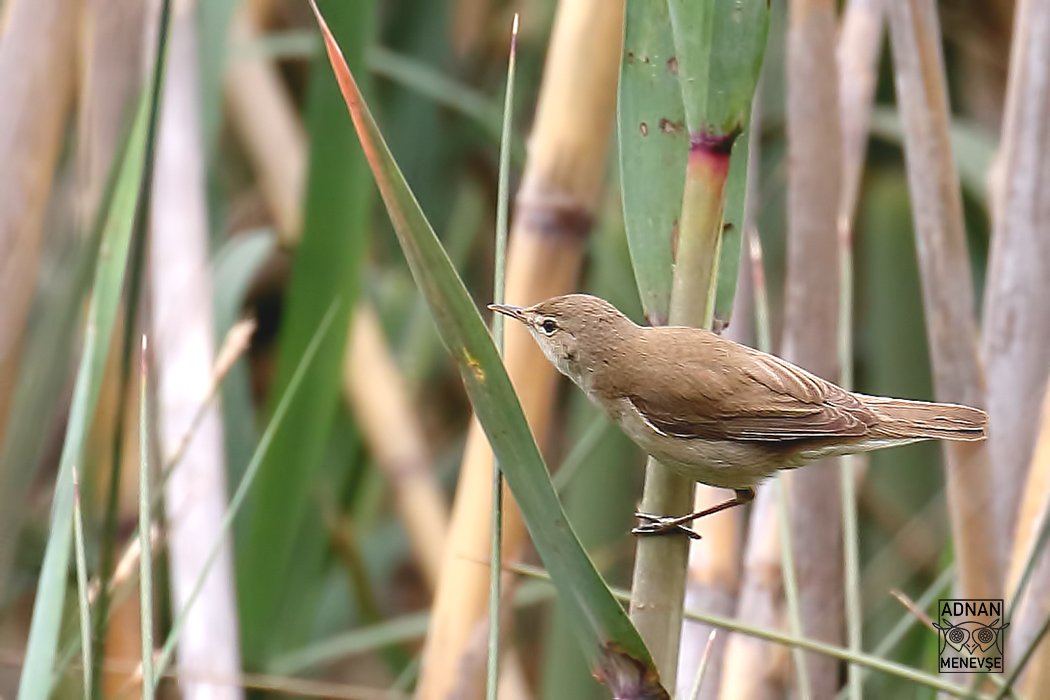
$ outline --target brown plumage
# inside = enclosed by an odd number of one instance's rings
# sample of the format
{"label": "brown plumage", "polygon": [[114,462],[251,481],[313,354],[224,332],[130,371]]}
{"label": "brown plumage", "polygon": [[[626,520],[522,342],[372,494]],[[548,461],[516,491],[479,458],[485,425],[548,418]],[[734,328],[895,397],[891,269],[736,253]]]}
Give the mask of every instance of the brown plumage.
{"label": "brown plumage", "polygon": [[[737,490],[737,498],[717,509],[749,500],[754,485],[779,469],[794,468],[824,457],[854,453],[929,439],[983,440],[987,415],[981,410],[964,406],[867,396],[848,391],[779,358],[736,343],[704,330],[684,327],[639,327],[603,299],[586,295],[569,295],[550,299],[528,308],[491,307],[524,323],[551,362],[609,414],[631,438],[656,459],[699,482]],[[681,518],[665,522],[647,515],[655,523],[640,530],[660,533],[684,522]]]}
{"label": "brown plumage", "polygon": [[[683,437],[763,442],[877,438],[892,439],[943,439],[976,440],[984,438],[985,413],[963,406],[866,396],[845,390],[779,358],[732,342],[706,330],[677,327],[641,328],[626,343],[638,352],[612,355],[618,360],[635,364],[635,371],[614,371],[626,368],[613,365],[607,382],[593,388],[624,394],[652,423],[666,433]],[[651,359],[672,346],[674,372],[666,372],[666,362]],[[639,362],[625,360],[628,356],[646,358]]]}

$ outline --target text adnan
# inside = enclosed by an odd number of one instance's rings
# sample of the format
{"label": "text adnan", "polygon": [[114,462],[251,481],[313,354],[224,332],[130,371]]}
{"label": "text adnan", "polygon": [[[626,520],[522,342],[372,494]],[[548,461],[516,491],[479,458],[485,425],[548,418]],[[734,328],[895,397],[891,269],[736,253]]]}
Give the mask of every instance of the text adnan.
{"label": "text adnan", "polygon": [[940,617],[957,617],[964,616],[969,618],[985,616],[994,617],[1002,617],[1002,600],[972,600],[960,601],[945,600],[940,611]]}

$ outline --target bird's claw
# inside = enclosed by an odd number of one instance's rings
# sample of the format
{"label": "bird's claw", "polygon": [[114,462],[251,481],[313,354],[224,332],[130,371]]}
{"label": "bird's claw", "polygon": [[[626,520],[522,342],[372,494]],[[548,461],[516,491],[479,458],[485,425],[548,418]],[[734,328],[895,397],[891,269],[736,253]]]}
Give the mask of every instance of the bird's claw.
{"label": "bird's claw", "polygon": [[636,536],[651,535],[660,535],[676,533],[686,535],[692,539],[701,539],[701,535],[693,530],[689,525],[677,522],[677,517],[660,516],[636,511],[635,516],[646,523],[633,528],[631,532]]}
{"label": "bird's claw", "polygon": [[631,532],[636,536],[659,535],[673,534],[675,533],[687,535],[689,538],[698,540],[701,539],[701,535],[685,525],[677,524],[655,524],[635,527]]}

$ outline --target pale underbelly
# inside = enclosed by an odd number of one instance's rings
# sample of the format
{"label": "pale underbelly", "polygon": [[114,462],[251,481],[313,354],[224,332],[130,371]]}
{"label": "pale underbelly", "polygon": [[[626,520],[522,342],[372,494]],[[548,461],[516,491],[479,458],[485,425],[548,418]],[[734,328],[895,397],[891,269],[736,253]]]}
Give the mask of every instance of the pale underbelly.
{"label": "pale underbelly", "polygon": [[669,468],[692,480],[712,486],[733,489],[743,489],[753,487],[783,466],[776,453],[758,443],[753,443],[691,439],[667,436],[659,433],[639,415],[633,405],[625,401],[627,405],[615,413],[610,415],[627,435],[647,453]]}
{"label": "pale underbelly", "polygon": [[843,455],[914,442],[919,439],[868,440],[828,445],[813,444],[801,449],[789,449],[758,441],[745,441],[690,439],[666,435],[658,431],[640,415],[631,402],[622,399],[620,405],[609,411],[610,416],[633,441],[659,462],[692,480],[712,486],[733,489],[751,488],[780,469],[792,469],[823,458]]}

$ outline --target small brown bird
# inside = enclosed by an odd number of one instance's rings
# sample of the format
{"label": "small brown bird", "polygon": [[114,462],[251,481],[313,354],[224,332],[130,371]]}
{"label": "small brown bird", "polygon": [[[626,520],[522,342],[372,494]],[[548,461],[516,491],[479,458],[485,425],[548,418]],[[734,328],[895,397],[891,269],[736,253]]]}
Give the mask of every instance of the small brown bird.
{"label": "small brown bird", "polygon": [[555,367],[575,382],[633,441],[658,461],[697,482],[735,490],[735,498],[700,512],[678,517],[636,514],[648,523],[633,530],[637,534],[658,534],[676,530],[694,533],[684,525],[696,519],[753,500],[755,485],[778,470],[795,468],[822,458],[862,452],[930,439],[983,441],[987,417],[983,411],[965,406],[867,396],[848,391],[781,359],[693,327],[639,327],[604,299],[575,293],[552,298],[527,308],[498,304],[489,307],[523,323]]}

